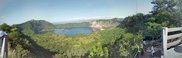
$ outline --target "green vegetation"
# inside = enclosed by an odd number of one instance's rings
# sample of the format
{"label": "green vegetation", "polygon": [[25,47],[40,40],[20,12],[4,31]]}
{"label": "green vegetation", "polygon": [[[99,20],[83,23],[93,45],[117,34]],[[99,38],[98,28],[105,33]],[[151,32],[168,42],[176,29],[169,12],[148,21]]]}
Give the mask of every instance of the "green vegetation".
{"label": "green vegetation", "polygon": [[34,33],[38,34],[48,32],[46,31],[50,31],[50,30],[55,28],[55,26],[53,24],[43,20],[30,20],[32,21],[28,21],[24,23],[20,24],[17,25],[17,27],[23,31],[23,33],[33,34]]}
{"label": "green vegetation", "polygon": [[10,26],[4,23],[5,24],[0,25],[0,30],[6,31],[8,34],[8,46],[9,44],[8,49],[8,58],[27,58],[33,56],[32,54],[31,56],[31,54],[26,47],[31,45],[27,39],[26,41],[26,39],[23,35],[18,29],[18,27],[17,29],[15,25]]}
{"label": "green vegetation", "polygon": [[[102,31],[100,31],[93,33],[89,35],[76,35],[71,37],[69,36],[60,35],[52,33],[40,34],[39,35],[37,34],[31,36],[38,44],[39,45],[53,52],[54,52],[58,53],[53,57],[58,58],[64,58],[81,57],[91,57],[89,58],[98,57],[115,57],[122,56],[124,57],[129,55],[130,53],[130,49],[128,49],[132,47],[133,46],[129,46],[133,41],[133,35],[130,33],[125,33],[127,32],[123,29],[117,28],[113,29],[110,29]],[[120,48],[115,48],[116,50],[118,49],[121,50],[117,53],[117,51],[112,51],[114,50],[108,49],[112,46],[118,47]],[[110,53],[108,52],[116,53],[121,55],[113,56],[109,56]],[[127,43],[122,45],[121,45],[122,43]]]}
{"label": "green vegetation", "polygon": [[[52,54],[52,57],[54,57],[54,58],[60,58],[61,57],[65,58],[66,57],[66,58],[72,58],[72,57],[90,57],[90,58],[93,58],[93,57],[118,57],[121,56],[121,57],[127,57],[129,55],[130,52],[129,52],[130,50],[128,48],[131,48],[132,46],[127,46],[130,45],[134,41],[132,39],[133,38],[131,33],[128,33],[124,29],[121,29],[121,28],[107,29],[108,30],[98,31],[98,32],[95,32],[91,34],[85,35],[84,34],[76,35],[75,36],[65,36],[65,35],[59,35],[59,34],[51,33],[51,32],[48,32],[43,34],[29,34],[28,36],[29,36],[29,37],[26,37],[27,36],[27,34],[23,34],[23,33],[21,33],[21,31],[18,30],[18,28],[16,28],[16,26],[14,25],[13,26],[15,26],[15,27],[12,27],[12,26],[8,26],[7,24],[0,25],[3,27],[2,30],[7,31],[8,32],[9,44],[11,46],[9,47],[9,56],[10,58],[15,57],[15,58],[26,58],[29,57],[29,58],[42,58],[45,57],[44,53],[46,52],[44,50],[42,50],[37,47],[37,45],[42,47],[42,48],[44,48],[45,50],[49,50],[50,52],[48,52]],[[128,47],[128,48],[123,47],[123,45],[121,45],[120,43],[127,43],[127,44],[123,44]],[[115,53],[118,54],[118,55],[113,56],[112,55],[110,56],[110,54]],[[37,54],[38,52],[42,52],[43,53]],[[33,42],[35,41],[36,42],[36,44],[34,43]],[[115,48],[112,48],[113,45]],[[121,50],[119,52],[117,50]],[[44,56],[40,56],[40,55],[44,55]],[[35,50],[35,49],[38,49],[38,50]],[[32,51],[32,50],[35,50],[35,51]],[[41,50],[41,51],[38,51],[38,50]],[[35,52],[35,51],[38,51],[38,52]],[[5,25],[6,27],[4,28]],[[7,27],[8,29],[5,28]],[[10,31],[8,31],[10,29]],[[30,39],[29,37],[31,37]],[[33,41],[30,41],[33,40]]]}
{"label": "green vegetation", "polygon": [[182,12],[178,12],[181,10],[181,6],[178,6],[182,4],[178,2],[180,1],[178,0],[167,0],[169,1],[163,0],[154,0],[154,1],[150,3],[154,4],[153,11],[151,11],[151,14],[147,14],[145,15],[141,13],[139,13],[135,15],[126,17],[123,21],[119,26],[120,27],[127,29],[128,31],[133,33],[136,34],[139,32],[140,33],[142,32],[144,36],[160,37],[160,29],[163,27],[177,27],[181,26],[181,18],[182,14],[181,14]]}
{"label": "green vegetation", "polygon": [[180,8],[178,5],[177,7],[179,0],[172,0],[166,1],[163,0],[159,1],[155,1],[151,3],[155,5],[154,8],[156,8],[152,11],[152,15],[151,17],[147,19],[147,24],[146,22],[147,27],[147,31],[151,33],[146,33],[148,34],[152,34],[153,37],[159,37],[159,32],[161,27],[177,27],[181,26],[181,21],[182,23],[181,18],[181,12],[177,11],[181,9]]}

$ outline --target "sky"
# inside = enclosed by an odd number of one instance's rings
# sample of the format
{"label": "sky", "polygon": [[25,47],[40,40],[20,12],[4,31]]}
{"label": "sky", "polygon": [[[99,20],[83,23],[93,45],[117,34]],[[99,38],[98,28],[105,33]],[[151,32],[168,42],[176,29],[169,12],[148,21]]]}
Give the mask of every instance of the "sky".
{"label": "sky", "polygon": [[148,14],[152,9],[153,5],[151,4],[151,0],[0,0],[0,23],[6,23],[11,25],[14,24],[19,24],[33,19],[36,20],[45,20],[51,22],[59,22],[61,23],[79,21],[83,20],[100,19],[119,18],[125,18],[125,17],[133,15],[137,13],[141,13]]}

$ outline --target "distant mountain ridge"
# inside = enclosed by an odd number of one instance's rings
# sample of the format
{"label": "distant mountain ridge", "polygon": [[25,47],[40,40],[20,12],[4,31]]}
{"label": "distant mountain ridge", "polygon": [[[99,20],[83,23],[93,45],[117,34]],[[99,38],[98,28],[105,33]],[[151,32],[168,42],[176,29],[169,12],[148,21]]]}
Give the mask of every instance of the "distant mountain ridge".
{"label": "distant mountain ridge", "polygon": [[37,33],[38,34],[43,33],[47,31],[51,31],[50,30],[55,28],[55,26],[51,23],[47,22],[49,21],[41,20],[32,20],[25,22],[21,24],[17,24],[17,27],[23,31],[25,33],[30,33],[28,34],[33,33]]}
{"label": "distant mountain ridge", "polygon": [[120,22],[124,20],[121,18],[114,18],[110,19],[96,19],[98,20],[94,19],[96,20],[91,20],[87,22],[85,22],[75,23],[77,22],[73,23],[59,24],[55,24],[56,28],[60,29],[69,28],[82,27],[88,27],[100,29],[111,28],[117,27],[119,25],[119,21]]}
{"label": "distant mountain ridge", "polygon": [[90,23],[88,22],[82,22],[80,23],[70,23],[62,24],[58,24],[54,25],[57,26],[55,27],[59,29],[70,28],[74,28],[85,27],[89,27],[90,25]]}
{"label": "distant mountain ridge", "polygon": [[110,28],[114,28],[118,26],[120,24],[118,23],[124,20],[121,18],[114,18],[112,19],[104,19],[94,20],[87,22],[73,23],[59,24],[54,24],[44,20],[32,20],[19,24],[15,25],[20,29],[21,29],[23,33],[34,34],[32,33],[40,34],[45,32],[50,31],[53,29],[54,29],[58,28],[56,29],[72,28],[88,27],[94,28],[100,30]]}

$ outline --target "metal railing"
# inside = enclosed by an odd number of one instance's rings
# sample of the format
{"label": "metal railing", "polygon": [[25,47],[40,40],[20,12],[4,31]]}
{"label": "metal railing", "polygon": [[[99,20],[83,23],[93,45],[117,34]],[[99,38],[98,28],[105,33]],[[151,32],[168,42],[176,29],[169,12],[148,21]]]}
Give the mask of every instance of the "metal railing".
{"label": "metal railing", "polygon": [[2,46],[0,54],[0,58],[8,58],[8,43],[7,39],[8,41],[7,36],[4,36],[2,43]]}

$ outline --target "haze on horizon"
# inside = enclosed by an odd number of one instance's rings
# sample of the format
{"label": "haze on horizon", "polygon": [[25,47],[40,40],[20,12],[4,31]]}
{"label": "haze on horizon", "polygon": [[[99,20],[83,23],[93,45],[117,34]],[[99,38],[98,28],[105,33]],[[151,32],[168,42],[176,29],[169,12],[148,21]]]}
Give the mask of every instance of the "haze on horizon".
{"label": "haze on horizon", "polygon": [[152,10],[152,6],[151,1],[153,0],[15,0],[0,0],[0,23],[14,24],[18,24],[32,19],[39,20],[45,20],[51,22],[59,22],[61,23],[70,22],[83,20],[98,19],[118,18],[122,18],[138,13],[142,13],[146,14],[150,12]]}

